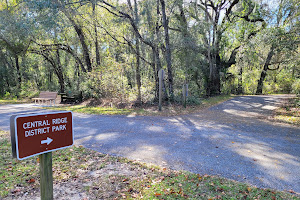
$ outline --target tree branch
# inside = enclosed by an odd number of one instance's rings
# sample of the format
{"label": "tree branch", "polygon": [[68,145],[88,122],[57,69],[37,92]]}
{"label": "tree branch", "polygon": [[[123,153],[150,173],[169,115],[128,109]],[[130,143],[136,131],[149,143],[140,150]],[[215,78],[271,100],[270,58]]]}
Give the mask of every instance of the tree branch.
{"label": "tree branch", "polygon": [[267,69],[268,70],[274,71],[279,69],[280,65],[280,62],[276,68],[273,68],[273,69],[268,66]]}
{"label": "tree branch", "polygon": [[59,49],[63,50],[67,52],[73,56],[76,62],[77,63],[79,64],[83,72],[86,72],[86,70],[84,66],[79,57],[75,54],[70,46],[65,44],[58,44],[60,43],[54,44],[41,44],[35,41],[31,41],[33,42],[39,46],[43,47],[41,48],[43,49],[35,50],[29,50],[29,52],[30,52],[36,51],[43,52],[51,51]]}

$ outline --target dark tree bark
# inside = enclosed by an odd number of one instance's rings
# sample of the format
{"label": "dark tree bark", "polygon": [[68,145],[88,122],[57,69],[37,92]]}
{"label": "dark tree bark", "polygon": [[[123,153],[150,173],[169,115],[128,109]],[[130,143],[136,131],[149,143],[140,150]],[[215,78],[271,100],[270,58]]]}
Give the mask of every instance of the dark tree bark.
{"label": "dark tree bark", "polygon": [[[136,38],[136,76],[137,86],[138,92],[137,103],[140,104],[142,103],[141,94],[141,82],[140,65],[140,41],[137,35]],[[137,0],[134,0],[134,10],[135,24],[138,28],[139,24],[138,9]]]}
{"label": "dark tree bark", "polygon": [[153,76],[155,81],[155,100],[159,99],[158,98],[158,74],[156,68],[156,52],[155,48],[152,48],[152,64],[151,64],[153,72]]}
{"label": "dark tree bark", "polygon": [[[221,59],[220,55],[221,48],[220,44],[223,32],[226,30],[226,26],[221,26],[227,21],[231,22],[235,17],[241,18],[246,21],[251,23],[260,22],[264,22],[263,18],[257,17],[252,19],[250,15],[254,12],[254,6],[248,8],[248,12],[244,15],[240,16],[232,14],[234,8],[241,0],[228,0],[216,1],[206,0],[202,0],[195,5],[200,8],[205,12],[206,20],[210,22],[212,27],[208,31],[208,36],[207,41],[208,51],[205,56],[208,58],[209,66],[209,72],[207,82],[207,96],[219,95],[221,91],[220,72],[222,69],[226,69],[235,64],[235,60],[238,50],[240,46],[236,47],[232,52],[230,57],[228,61]],[[248,39],[256,34],[261,30],[256,30],[248,35]],[[221,18],[221,12],[225,10],[225,17]],[[263,23],[262,28],[266,27]]]}
{"label": "dark tree bark", "polygon": [[168,83],[170,100],[173,101],[174,97],[173,90],[173,77],[172,68],[171,51],[169,37],[169,20],[166,15],[166,11],[165,2],[164,0],[160,0],[161,6],[162,16],[162,20],[164,29],[165,39],[166,56],[166,60],[168,72]]}
{"label": "dark tree bark", "polygon": [[15,64],[17,72],[18,78],[18,86],[20,89],[22,81],[20,69],[19,60],[19,56],[17,55],[15,55]]}
{"label": "dark tree bark", "polygon": [[[140,40],[139,36],[135,33],[134,32],[136,44],[135,45],[136,64],[136,68],[135,66],[136,72],[135,74],[136,76],[137,89],[138,93],[137,100],[137,104],[141,104],[142,103],[141,98],[141,82],[140,65],[140,59],[141,55],[140,48]],[[138,31],[139,25],[138,7],[137,0],[134,0],[134,9],[131,4],[131,0],[128,0],[127,2],[133,16],[134,24]]]}
{"label": "dark tree bark", "polygon": [[60,54],[58,48],[56,52],[57,60],[57,68],[56,73],[59,80],[60,88],[60,92],[63,93],[65,92],[65,84],[64,77],[61,64],[60,59]]}
{"label": "dark tree bark", "polygon": [[43,52],[41,51],[47,52],[59,49],[64,51],[72,55],[75,60],[76,63],[80,66],[82,71],[85,72],[86,72],[86,70],[82,61],[81,60],[72,49],[69,45],[57,43],[58,44],[40,44],[36,42],[35,43],[42,48],[38,49],[29,50],[30,53]]}
{"label": "dark tree bark", "polygon": [[140,43],[138,38],[136,38],[136,76],[137,86],[138,92],[137,103],[140,104],[142,103],[141,96],[141,82],[140,65]]}
{"label": "dark tree bark", "polygon": [[96,59],[96,63],[99,67],[100,63],[100,52],[98,40],[98,34],[96,20],[96,15],[95,11],[96,5],[93,1],[92,7],[93,5],[93,20],[94,24],[95,40],[95,49]]}
{"label": "dark tree bark", "polygon": [[[156,71],[154,71],[155,75],[156,85],[156,96],[158,100],[159,94],[159,83],[158,72],[161,68],[161,64],[159,48],[160,34],[159,28],[160,29],[159,23],[159,19],[158,16],[156,21],[155,28],[155,46],[152,47],[152,49],[154,53],[156,67]],[[160,6],[159,0],[157,0],[156,11],[157,16],[161,15],[160,14]]]}
{"label": "dark tree bark", "polygon": [[[53,67],[55,75],[56,75],[59,81],[61,93],[62,91],[63,93],[65,89],[64,84],[64,78],[61,67],[57,67],[61,64],[57,64],[61,62],[59,60],[59,49],[58,51],[57,49],[56,54],[54,59],[53,56],[49,55],[49,52],[41,51],[31,51],[31,53],[34,53],[43,56],[44,59],[48,62],[49,62],[52,67]],[[55,60],[56,57],[56,62]]]}
{"label": "dark tree bark", "polygon": [[257,90],[256,89],[256,94],[262,94],[263,89],[263,85],[265,78],[267,74],[267,70],[269,69],[269,66],[271,62],[271,60],[274,54],[275,47],[276,46],[272,45],[269,52],[263,67],[263,69],[261,73],[260,78],[258,81]]}
{"label": "dark tree bark", "polygon": [[239,68],[238,80],[238,84],[237,93],[238,95],[243,94],[243,89],[242,85],[243,79],[242,80],[243,69],[241,65]]}
{"label": "dark tree bark", "polygon": [[85,61],[86,67],[87,65],[87,69],[90,73],[92,70],[92,65],[91,61],[88,47],[86,43],[86,39],[83,32],[82,27],[73,20],[71,16],[67,13],[65,13],[69,11],[64,11],[65,14],[72,24],[78,36],[82,47],[83,55]]}

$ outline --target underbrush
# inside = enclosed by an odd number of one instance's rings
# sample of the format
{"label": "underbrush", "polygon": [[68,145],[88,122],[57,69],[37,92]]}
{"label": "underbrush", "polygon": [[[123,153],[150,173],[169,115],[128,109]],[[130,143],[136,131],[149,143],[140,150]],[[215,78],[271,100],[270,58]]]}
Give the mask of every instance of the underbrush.
{"label": "underbrush", "polygon": [[203,99],[189,99],[188,104],[185,109],[182,104],[178,103],[163,102],[162,107],[162,111],[158,111],[158,105],[155,103],[146,103],[142,104],[126,103],[114,101],[104,100],[99,100],[91,99],[80,104],[76,105],[61,104],[55,107],[42,107],[46,109],[57,110],[67,110],[75,112],[90,114],[115,115],[140,115],[169,116],[180,115],[193,113],[198,112],[204,109],[217,104],[225,101],[233,97],[229,95],[222,95]]}
{"label": "underbrush", "polygon": [[295,98],[290,98],[285,101],[280,107],[281,108],[276,109],[274,117],[275,120],[281,122],[287,123],[295,125],[300,125],[300,97],[293,97]]}

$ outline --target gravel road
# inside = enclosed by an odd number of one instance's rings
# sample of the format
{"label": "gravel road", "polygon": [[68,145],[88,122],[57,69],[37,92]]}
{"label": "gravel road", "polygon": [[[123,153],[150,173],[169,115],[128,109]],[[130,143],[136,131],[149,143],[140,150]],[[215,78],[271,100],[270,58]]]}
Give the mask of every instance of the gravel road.
{"label": "gravel road", "polygon": [[[178,170],[187,170],[195,173],[217,175],[239,181],[246,182],[259,187],[272,188],[283,190],[293,190],[300,194],[300,127],[271,122],[266,120],[283,98],[287,98],[287,95],[272,95],[262,96],[246,96],[236,97],[230,100],[195,114],[171,117],[116,116],[90,115],[74,113],[74,121],[75,143],[100,152],[119,156],[167,167]],[[38,109],[32,104],[19,104],[17,105],[0,105],[0,129],[9,131],[9,117],[13,114],[23,114],[31,112],[48,112]]]}

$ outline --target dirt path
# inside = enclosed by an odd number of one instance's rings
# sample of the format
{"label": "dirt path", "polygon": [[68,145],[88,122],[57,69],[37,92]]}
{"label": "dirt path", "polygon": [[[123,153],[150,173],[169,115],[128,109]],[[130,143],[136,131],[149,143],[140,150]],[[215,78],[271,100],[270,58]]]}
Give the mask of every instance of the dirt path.
{"label": "dirt path", "polygon": [[[267,187],[282,190],[293,190],[300,193],[300,128],[271,122],[266,119],[286,95],[273,95],[271,96],[249,96],[237,97],[196,114],[173,117],[151,117],[129,116],[109,116],[74,114],[75,134],[76,144],[81,144],[88,148],[104,153],[126,157],[144,162],[149,162],[179,170],[186,170],[198,173],[219,175],[236,180],[250,183],[259,187]],[[0,105],[0,129],[9,130],[9,115],[33,112],[44,112],[31,105]]]}

